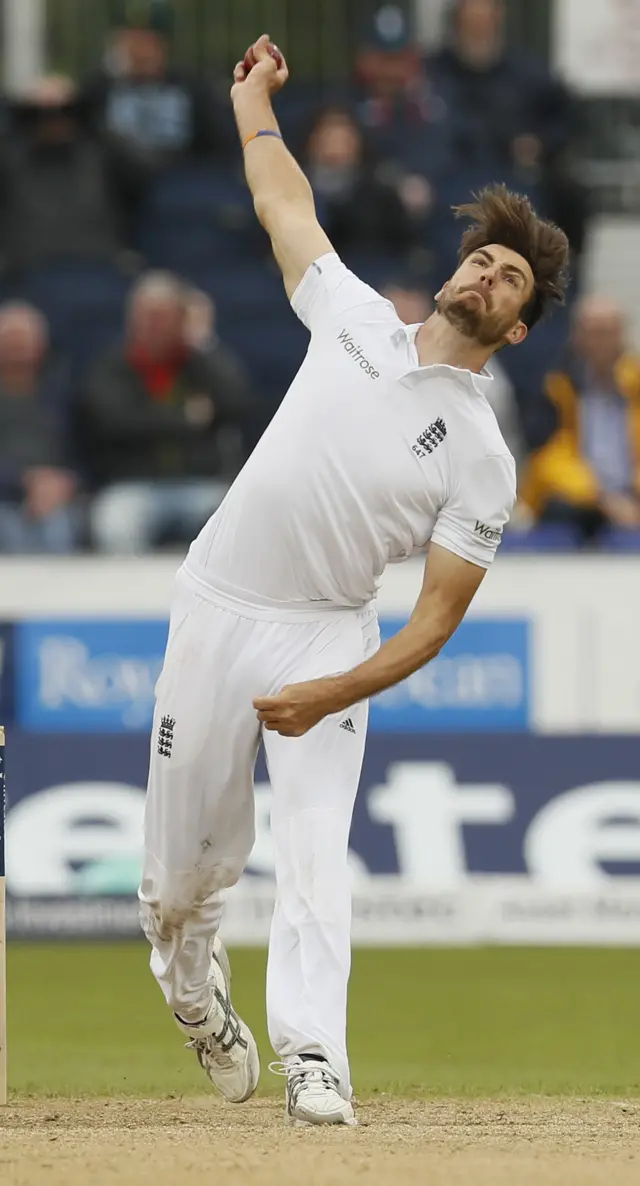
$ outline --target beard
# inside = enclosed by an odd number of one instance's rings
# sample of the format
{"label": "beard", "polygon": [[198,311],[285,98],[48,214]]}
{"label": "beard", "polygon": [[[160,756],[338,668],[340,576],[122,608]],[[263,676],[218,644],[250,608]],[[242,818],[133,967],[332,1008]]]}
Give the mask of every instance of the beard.
{"label": "beard", "polygon": [[512,326],[511,321],[507,321],[491,310],[491,307],[479,300],[470,302],[463,298],[473,289],[465,289],[450,293],[444,293],[437,304],[438,313],[442,316],[462,335],[475,341],[481,346],[498,348],[503,342],[506,334]]}

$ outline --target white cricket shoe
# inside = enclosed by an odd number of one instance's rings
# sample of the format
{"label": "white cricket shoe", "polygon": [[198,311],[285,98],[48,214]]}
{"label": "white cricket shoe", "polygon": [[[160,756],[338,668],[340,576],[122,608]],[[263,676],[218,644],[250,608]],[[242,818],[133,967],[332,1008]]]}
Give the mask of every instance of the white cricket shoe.
{"label": "white cricket shoe", "polygon": [[186,1023],[176,1015],[176,1021],[181,1030],[191,1038],[186,1047],[194,1050],[201,1065],[211,1082],[228,1102],[240,1103],[249,1099],[257,1087],[260,1071],[259,1056],[255,1040],[250,1030],[233,1009],[230,996],[231,971],[227,952],[217,936],[213,947],[210,978],[213,990],[213,999],[210,1011],[202,1022],[194,1025]]}
{"label": "white cricket shoe", "polygon": [[339,1076],[324,1059],[307,1056],[294,1056],[283,1061],[270,1064],[270,1071],[287,1077],[286,1098],[286,1114],[293,1122],[317,1125],[338,1124],[356,1126],[357,1122],[352,1104],[341,1096],[339,1089]]}

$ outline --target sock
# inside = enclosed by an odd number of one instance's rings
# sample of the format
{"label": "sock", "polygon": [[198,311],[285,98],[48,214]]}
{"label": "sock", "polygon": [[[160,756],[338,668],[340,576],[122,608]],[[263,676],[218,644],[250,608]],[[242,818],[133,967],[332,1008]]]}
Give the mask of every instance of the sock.
{"label": "sock", "polygon": [[205,1014],[199,1021],[195,1022],[186,1021],[186,1020],[176,1013],[175,1012],[175,1016],[180,1023],[187,1026],[191,1028],[196,1028],[200,1026],[208,1019],[209,1013]]}

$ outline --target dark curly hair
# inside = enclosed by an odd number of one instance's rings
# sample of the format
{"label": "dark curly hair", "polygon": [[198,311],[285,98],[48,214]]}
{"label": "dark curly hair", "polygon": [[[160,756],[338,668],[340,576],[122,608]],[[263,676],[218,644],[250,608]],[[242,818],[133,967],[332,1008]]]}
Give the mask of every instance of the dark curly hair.
{"label": "dark curly hair", "polygon": [[511,249],[526,259],[532,268],[535,284],[534,293],[523,308],[520,319],[531,329],[553,303],[563,304],[569,277],[568,269],[570,250],[567,236],[559,227],[538,217],[528,198],[510,191],[504,184],[486,188],[476,195],[473,202],[453,207],[456,217],[468,220],[471,224],[463,235],[459,255],[460,264],[472,254],[494,243]]}

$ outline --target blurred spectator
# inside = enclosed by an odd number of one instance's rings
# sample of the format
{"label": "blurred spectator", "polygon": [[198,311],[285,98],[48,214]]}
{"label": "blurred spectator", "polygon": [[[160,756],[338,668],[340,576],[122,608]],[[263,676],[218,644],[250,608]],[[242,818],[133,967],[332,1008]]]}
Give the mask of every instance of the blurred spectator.
{"label": "blurred spectator", "polygon": [[205,354],[188,343],[185,332],[189,293],[171,274],[149,273],[138,282],[131,297],[126,345],[113,350],[96,364],[89,385],[84,418],[96,477],[101,489],[93,508],[93,535],[100,550],[136,554],[168,540],[189,541],[220,503],[235,473],[230,472],[225,434],[229,430],[245,439],[249,403],[246,383],[240,365],[218,344]]}
{"label": "blurred spectator", "polygon": [[361,130],[354,118],[346,109],[331,106],[323,109],[317,114],[306,144],[304,166],[314,191],[322,223],[337,251],[348,256],[350,252],[366,250],[372,252],[404,254],[420,239],[416,221],[402,201],[394,185],[386,178],[366,144]]}
{"label": "blurred spectator", "polygon": [[65,553],[74,550],[77,538],[77,516],[73,501],[77,487],[76,479],[67,467],[68,457],[64,408],[56,382],[47,366],[48,337],[46,323],[38,311],[26,304],[13,303],[0,306],[0,553]]}
{"label": "blurred spectator", "polygon": [[619,527],[640,529],[640,358],[627,350],[625,318],[616,302],[597,295],[582,300],[576,308],[571,353],[565,370],[548,375],[547,391],[557,407],[558,429],[547,445],[532,457],[522,489],[523,500],[538,514],[549,520],[566,520],[580,525],[588,536],[607,523]]}
{"label": "blurred spectator", "polygon": [[447,159],[446,140],[443,136],[444,105],[433,93],[419,47],[413,44],[406,15],[398,5],[386,4],[378,10],[366,32],[356,57],[355,78],[358,95],[358,116],[373,140],[382,158],[395,166],[403,197],[415,213],[424,217],[433,205],[433,192],[430,180],[445,168]]}
{"label": "blurred spectator", "polygon": [[435,88],[445,103],[454,132],[454,145],[460,163],[486,162],[489,169],[494,165],[512,165],[530,173],[566,147],[571,133],[570,104],[567,93],[538,60],[514,55],[507,50],[505,43],[505,0],[451,0],[446,44],[432,60],[432,75]]}
{"label": "blurred spectator", "polygon": [[[519,467],[524,457],[524,445],[516,394],[508,376],[497,357],[493,357],[488,365],[495,382],[485,395],[495,415],[505,442]],[[431,315],[434,309],[432,297],[426,292],[409,281],[389,284],[381,292],[394,306],[397,314],[405,324],[414,326],[424,323]]]}
{"label": "blurred spectator", "polygon": [[244,397],[238,399],[236,410],[238,417],[237,423],[225,422],[218,434],[218,446],[224,471],[234,476],[243,465],[247,455],[255,445],[265,429],[271,416],[267,401],[257,403],[250,397],[248,376],[232,351],[222,344],[218,333],[216,307],[211,297],[196,287],[184,285],[185,305],[184,341],[188,348],[198,351],[210,360],[215,372],[222,377],[226,374],[228,387],[237,389],[239,396],[244,392]]}
{"label": "blurred spectator", "polygon": [[185,289],[186,310],[184,328],[184,336],[187,346],[205,354],[218,348],[219,342],[216,331],[216,315],[214,303],[208,294],[194,287]]}
{"label": "blurred spectator", "polygon": [[49,76],[38,81],[15,108],[16,134],[9,139],[0,158],[0,202],[3,251],[6,263],[13,270],[29,269],[56,260],[116,260],[127,242],[128,231],[148,178],[148,170],[139,157],[114,141],[100,144],[84,133],[73,81],[60,76]]}
{"label": "blurred spectator", "polygon": [[431,295],[424,289],[416,285],[410,280],[397,280],[387,284],[383,289],[381,294],[392,303],[398,316],[405,324],[413,326],[424,323],[433,313],[433,301]]}
{"label": "blurred spectator", "polygon": [[148,0],[138,5],[112,4],[115,29],[102,69],[85,83],[82,97],[95,129],[108,131],[167,162],[173,162],[187,155],[199,155],[219,152],[227,143],[227,133],[224,127],[220,105],[212,89],[204,83],[169,64],[170,38],[173,26],[172,6],[164,0]]}
{"label": "blurred spectator", "polygon": [[454,167],[468,176],[470,188],[492,181],[498,173],[512,186],[520,186],[536,196],[537,204],[566,231],[576,260],[584,249],[588,208],[586,192],[572,177],[567,156],[575,131],[575,105],[563,84],[550,74],[545,64],[536,57],[510,52],[505,39],[506,0],[450,0],[445,45],[430,61],[431,80],[446,112],[445,122],[450,138]]}

